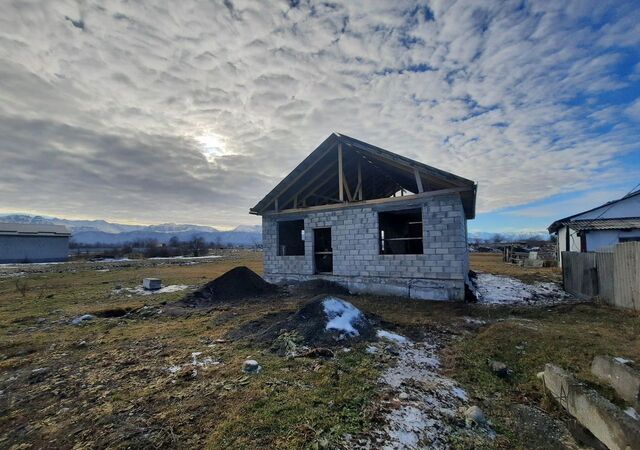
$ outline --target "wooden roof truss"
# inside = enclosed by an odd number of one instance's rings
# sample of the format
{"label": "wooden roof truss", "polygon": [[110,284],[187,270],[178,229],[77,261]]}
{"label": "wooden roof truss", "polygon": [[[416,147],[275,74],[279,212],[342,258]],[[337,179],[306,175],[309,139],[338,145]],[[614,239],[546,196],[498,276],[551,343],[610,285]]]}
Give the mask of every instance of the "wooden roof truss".
{"label": "wooden roof truss", "polygon": [[438,191],[449,191],[454,190],[461,193],[467,218],[472,218],[475,214],[475,204],[476,184],[472,181],[412,160],[346,136],[333,133],[249,212],[256,214],[276,214],[300,209],[331,205],[349,204],[399,196],[434,194]]}

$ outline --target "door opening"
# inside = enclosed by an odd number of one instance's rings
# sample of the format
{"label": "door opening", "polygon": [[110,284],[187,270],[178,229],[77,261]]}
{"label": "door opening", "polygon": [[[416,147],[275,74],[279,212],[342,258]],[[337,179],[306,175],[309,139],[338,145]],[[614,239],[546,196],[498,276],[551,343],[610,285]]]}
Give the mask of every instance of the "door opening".
{"label": "door opening", "polygon": [[331,240],[331,228],[318,228],[314,230],[314,249],[315,273],[321,274],[322,273],[332,273],[333,271],[332,251]]}

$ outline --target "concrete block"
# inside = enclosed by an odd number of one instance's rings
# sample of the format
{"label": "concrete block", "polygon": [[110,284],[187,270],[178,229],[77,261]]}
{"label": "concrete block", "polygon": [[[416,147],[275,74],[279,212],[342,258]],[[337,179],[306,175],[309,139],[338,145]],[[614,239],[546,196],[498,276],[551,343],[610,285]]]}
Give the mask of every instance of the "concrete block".
{"label": "concrete block", "polygon": [[161,280],[157,278],[144,278],[143,281],[143,288],[146,290],[158,290],[162,288]]}
{"label": "concrete block", "polygon": [[573,376],[562,369],[552,364],[546,364],[543,378],[545,386],[559,403],[574,417],[597,438],[611,450],[619,450],[640,449],[640,422],[627,415],[619,408],[597,393],[578,382]]}
{"label": "concrete block", "polygon": [[637,368],[627,365],[627,360],[604,356],[596,356],[593,361],[591,367],[592,374],[608,384],[615,390],[619,397],[635,406],[640,405],[640,372]]}

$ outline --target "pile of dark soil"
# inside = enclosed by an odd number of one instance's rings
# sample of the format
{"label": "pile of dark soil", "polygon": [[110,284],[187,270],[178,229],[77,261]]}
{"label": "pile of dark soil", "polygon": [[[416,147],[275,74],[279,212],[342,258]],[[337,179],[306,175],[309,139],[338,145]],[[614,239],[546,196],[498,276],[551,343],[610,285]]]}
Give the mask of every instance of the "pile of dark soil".
{"label": "pile of dark soil", "polygon": [[350,307],[355,308],[351,304],[330,296],[323,295],[315,298],[306,303],[296,312],[283,315],[283,313],[269,314],[259,319],[244,324],[228,333],[227,338],[234,340],[241,339],[248,339],[254,342],[266,344],[271,344],[280,336],[286,333],[292,334],[300,337],[300,344],[313,347],[328,347],[357,342],[376,340],[376,331],[373,320],[362,313],[350,322],[356,333],[347,333],[343,330],[337,329],[327,329],[327,325],[331,319],[325,311],[325,300],[332,299],[345,303]]}
{"label": "pile of dark soil", "polygon": [[330,295],[349,295],[348,289],[334,282],[321,279],[315,279],[313,280],[299,282],[288,286],[289,291],[293,294],[300,295],[319,295],[323,294]]}
{"label": "pile of dark soil", "polygon": [[261,297],[271,295],[276,293],[278,289],[275,285],[268,283],[257,274],[245,266],[241,266],[232,269],[184,298],[181,302],[191,306],[207,306],[213,303],[230,301],[247,298]]}

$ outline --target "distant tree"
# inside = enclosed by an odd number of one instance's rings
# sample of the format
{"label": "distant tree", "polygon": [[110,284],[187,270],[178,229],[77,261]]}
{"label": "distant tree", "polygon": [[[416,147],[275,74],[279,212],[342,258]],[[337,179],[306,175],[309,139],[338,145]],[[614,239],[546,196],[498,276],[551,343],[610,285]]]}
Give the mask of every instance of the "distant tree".
{"label": "distant tree", "polygon": [[180,247],[180,243],[181,245],[179,238],[176,236],[172,236],[169,240],[169,246],[175,248]]}
{"label": "distant tree", "polygon": [[189,242],[189,247],[194,257],[202,256],[205,252],[207,247],[205,241],[202,237],[194,237]]}
{"label": "distant tree", "polygon": [[501,234],[497,233],[496,234],[495,233],[491,239],[492,244],[493,243],[499,243],[504,241],[504,237]]}

